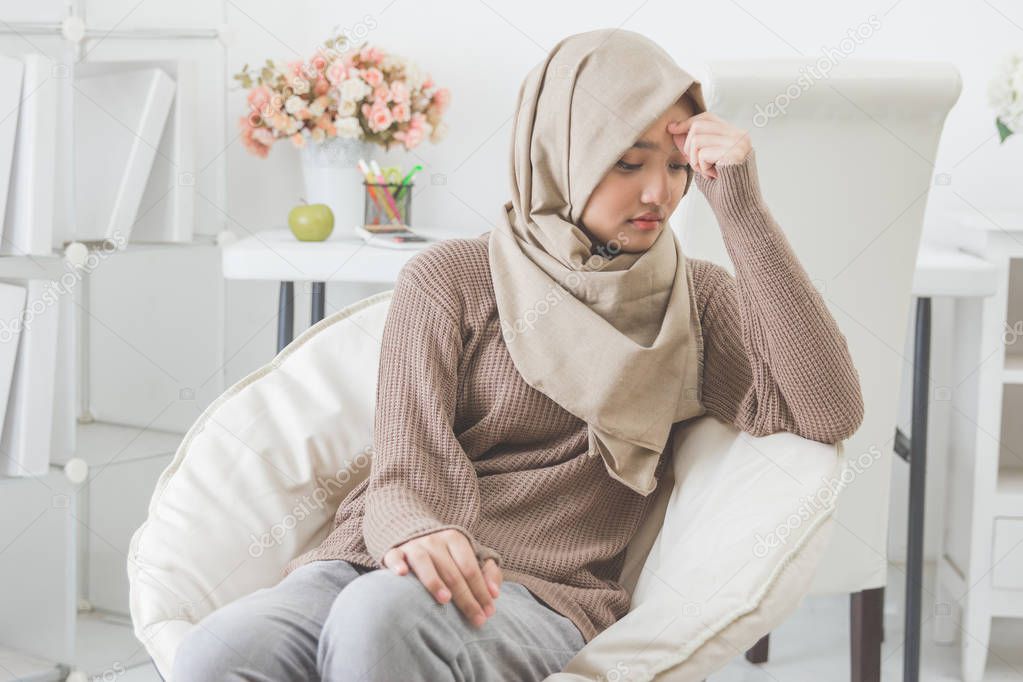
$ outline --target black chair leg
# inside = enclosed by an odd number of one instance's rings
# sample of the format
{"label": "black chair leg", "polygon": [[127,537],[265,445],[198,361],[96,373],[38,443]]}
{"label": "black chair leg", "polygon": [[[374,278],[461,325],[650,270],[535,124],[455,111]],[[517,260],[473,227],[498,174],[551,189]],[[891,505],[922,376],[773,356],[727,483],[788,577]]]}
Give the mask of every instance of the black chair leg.
{"label": "black chair leg", "polygon": [[768,661],[769,647],[769,643],[770,633],[760,639],[757,643],[746,652],[745,657],[750,663],[757,664],[765,663]]}
{"label": "black chair leg", "polygon": [[294,283],[290,281],[281,281],[279,287],[277,342],[277,354],[292,341],[294,336]]}
{"label": "black chair leg", "polygon": [[885,587],[876,588],[880,591],[881,610],[881,614],[879,622],[880,634],[880,638],[881,642],[885,642],[885,633],[883,613],[884,597],[885,591]]}
{"label": "black chair leg", "polygon": [[884,588],[875,588],[852,593],[850,604],[851,628],[851,682],[880,682],[881,650],[883,619]]}

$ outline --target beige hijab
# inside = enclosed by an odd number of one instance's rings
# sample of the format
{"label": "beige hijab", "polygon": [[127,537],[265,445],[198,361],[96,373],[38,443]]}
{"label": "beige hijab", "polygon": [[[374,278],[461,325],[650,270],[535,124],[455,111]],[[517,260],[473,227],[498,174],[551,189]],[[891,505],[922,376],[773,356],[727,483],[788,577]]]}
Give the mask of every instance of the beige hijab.
{"label": "beige hijab", "polygon": [[610,476],[645,496],[657,487],[654,471],[674,423],[704,414],[696,343],[700,330],[685,258],[673,229],[664,229],[647,252],[630,255],[611,242],[591,255],[592,242],[578,226],[585,203],[605,174],[648,127],[688,90],[699,112],[706,110],[700,84],[655,43],[634,31],[605,29],[573,35],[561,40],[544,60],[528,74],[520,89],[512,143],[512,201],[505,204],[501,221],[489,236],[489,260],[503,335],[514,364],[527,383],[588,424],[590,455],[601,455]]}

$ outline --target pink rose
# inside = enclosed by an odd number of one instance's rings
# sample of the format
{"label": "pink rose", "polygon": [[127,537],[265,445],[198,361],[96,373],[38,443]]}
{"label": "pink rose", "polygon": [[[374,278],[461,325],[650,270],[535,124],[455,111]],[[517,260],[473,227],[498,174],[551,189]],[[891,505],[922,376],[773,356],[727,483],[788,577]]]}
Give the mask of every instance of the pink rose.
{"label": "pink rose", "polygon": [[393,102],[400,103],[408,102],[409,98],[409,90],[407,84],[403,81],[397,80],[391,83],[390,92],[390,98]]}
{"label": "pink rose", "polygon": [[295,147],[300,148],[304,147],[306,142],[304,136],[300,133],[296,133],[290,137],[290,138]]}
{"label": "pink rose", "polygon": [[314,95],[319,96],[325,95],[329,91],[330,87],[329,83],[321,74],[317,79],[315,84],[313,90]]}
{"label": "pink rose", "polygon": [[253,128],[252,139],[259,143],[268,147],[272,145],[274,141],[274,137],[270,130],[264,127]]}
{"label": "pink rose", "polygon": [[366,46],[360,53],[360,58],[365,62],[376,64],[379,64],[383,59],[383,53],[377,48]]}
{"label": "pink rose", "polygon": [[320,54],[316,54],[310,61],[311,66],[318,71],[323,71],[327,64],[327,60]]}
{"label": "pink rose", "polygon": [[330,136],[334,136],[337,134],[337,130],[331,118],[329,113],[325,113],[316,119],[315,126],[316,129],[323,130],[326,135]]}
{"label": "pink rose", "polygon": [[382,83],[384,79],[383,73],[377,67],[371,67],[364,72],[362,76],[365,81],[372,87],[374,88]]}
{"label": "pink rose", "polygon": [[399,103],[391,107],[391,113],[395,121],[404,122],[410,120],[411,113],[406,103]]}
{"label": "pink rose", "polygon": [[389,109],[385,106],[373,106],[369,113],[368,120],[371,129],[377,132],[384,130],[390,126],[393,121],[393,117]]}
{"label": "pink rose", "polygon": [[374,100],[384,103],[389,102],[391,91],[385,82],[380,84],[381,85],[376,86],[372,94]]}
{"label": "pink rose", "polygon": [[283,113],[279,112],[274,114],[271,120],[272,127],[276,130],[281,131],[286,130],[290,123],[290,117]]}
{"label": "pink rose", "polygon": [[410,127],[407,131],[400,131],[394,134],[395,138],[403,142],[406,149],[410,150],[420,144],[424,137],[424,130],[421,128]]}
{"label": "pink rose", "polygon": [[269,88],[263,84],[250,90],[248,97],[248,102],[251,108],[262,113],[265,107],[271,100],[272,94]]}
{"label": "pink rose", "polygon": [[451,98],[450,90],[446,88],[440,88],[433,94],[432,102],[442,114],[447,109],[450,104]]}
{"label": "pink rose", "polygon": [[343,62],[344,61],[334,61],[327,69],[325,74],[329,83],[336,86],[344,80],[347,76],[347,68]]}
{"label": "pink rose", "polygon": [[269,145],[265,145],[254,138],[255,129],[250,124],[248,117],[243,116],[239,120],[239,127],[241,131],[241,137],[244,147],[250,152],[262,158],[266,158],[269,152]]}

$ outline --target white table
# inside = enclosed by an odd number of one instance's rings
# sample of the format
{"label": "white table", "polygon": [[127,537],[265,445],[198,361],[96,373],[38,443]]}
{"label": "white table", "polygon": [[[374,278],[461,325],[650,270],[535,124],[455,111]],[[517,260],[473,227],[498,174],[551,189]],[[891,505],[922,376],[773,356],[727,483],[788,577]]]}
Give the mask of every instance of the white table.
{"label": "white table", "polygon": [[[422,249],[392,249],[367,245],[360,237],[334,234],[327,240],[320,242],[303,242],[296,239],[288,227],[263,231],[223,247],[222,256],[222,272],[225,279],[279,281],[277,353],[294,339],[294,281],[312,282],[312,324],[318,322],[325,314],[325,282],[394,283],[403,264]],[[467,232],[415,227],[415,231],[439,238],[472,237],[477,235]]]}

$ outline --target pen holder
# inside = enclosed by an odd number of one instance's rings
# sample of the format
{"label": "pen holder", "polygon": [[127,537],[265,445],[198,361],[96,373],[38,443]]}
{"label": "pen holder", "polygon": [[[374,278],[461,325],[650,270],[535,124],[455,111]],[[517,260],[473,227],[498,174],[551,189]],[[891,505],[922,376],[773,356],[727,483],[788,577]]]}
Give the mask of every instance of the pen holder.
{"label": "pen holder", "polygon": [[363,181],[364,189],[364,225],[402,224],[411,227],[411,203],[413,188],[413,184],[403,185],[399,183],[383,183]]}

